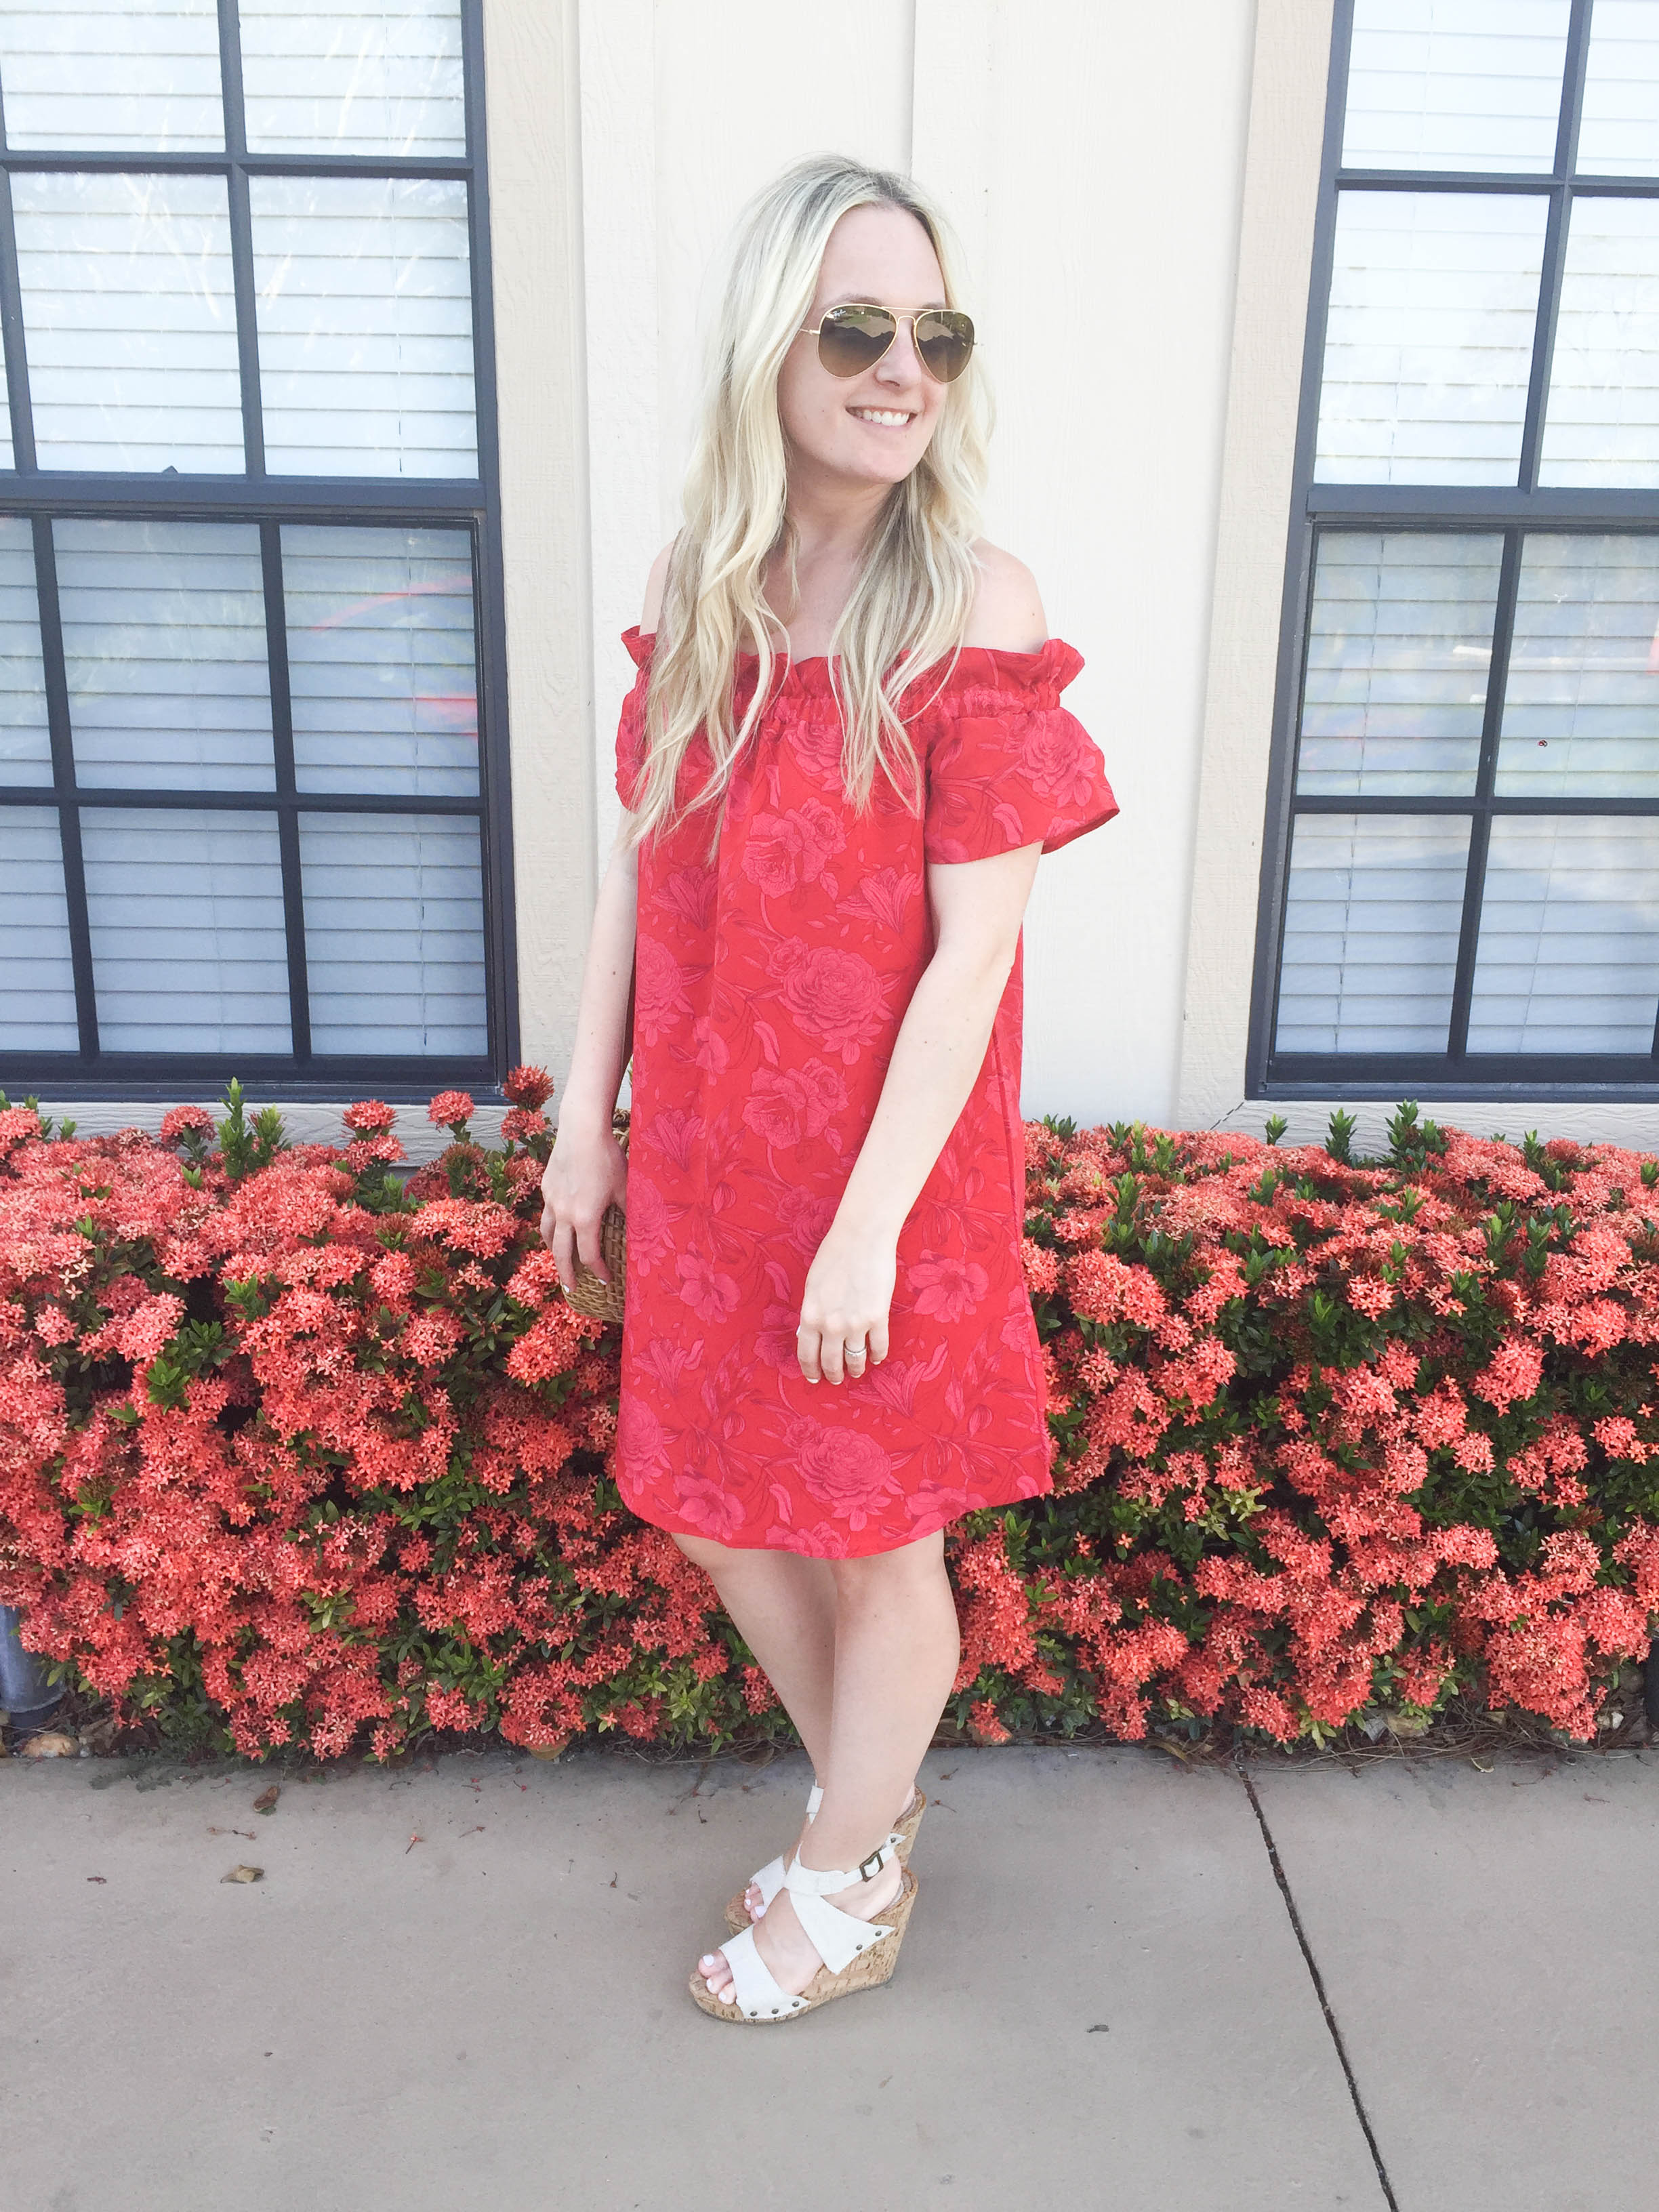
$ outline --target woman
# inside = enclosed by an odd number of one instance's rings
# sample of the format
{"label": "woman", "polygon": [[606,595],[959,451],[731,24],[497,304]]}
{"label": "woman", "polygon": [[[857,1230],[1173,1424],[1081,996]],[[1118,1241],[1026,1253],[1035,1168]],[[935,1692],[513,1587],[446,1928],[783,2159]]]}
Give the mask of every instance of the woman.
{"label": "woman", "polygon": [[[609,1201],[626,1205],[629,1234],[616,1475],[625,1501],[703,1567],[811,1753],[817,1781],[801,1834],[727,1908],[735,1936],[699,1960],[690,1993],[720,2020],[782,2020],[890,1976],[916,1891],[907,1858],[922,1803],[913,1785],[959,1662],[943,1530],[961,1514],[1050,1488],[1042,1361],[1020,1261],[1024,1155],[1018,1109],[1021,921],[1039,857],[1116,811],[1097,750],[1057,701],[1082,662],[1048,634],[1029,572],[975,535],[987,402],[937,215],[908,180],[825,157],[791,169],[752,204],[740,228],[679,535],[653,568],[639,628],[624,637],[639,672],[617,743],[623,823],[599,896],[542,1226],[568,1285],[579,1257],[602,1273],[598,1229]],[[626,1161],[611,1125],[626,1055],[634,983],[632,1135]]]}

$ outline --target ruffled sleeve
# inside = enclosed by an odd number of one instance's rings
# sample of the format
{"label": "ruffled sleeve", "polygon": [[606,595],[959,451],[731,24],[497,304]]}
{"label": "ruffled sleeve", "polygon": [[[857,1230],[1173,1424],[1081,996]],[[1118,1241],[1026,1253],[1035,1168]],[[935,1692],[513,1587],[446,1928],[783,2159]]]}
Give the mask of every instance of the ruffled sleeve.
{"label": "ruffled sleeve", "polygon": [[1111,819],[1119,811],[1098,746],[1059,699],[1084,665],[1081,655],[1060,640],[1052,640],[1034,653],[1018,654],[963,648],[940,696],[921,718],[926,732],[927,798],[923,848],[928,862],[957,863],[986,858],[1038,842],[1049,853]]}
{"label": "ruffled sleeve", "polygon": [[653,637],[642,637],[636,626],[623,633],[623,641],[637,669],[635,680],[622,707],[616,741],[616,789],[623,806],[632,811],[643,765],[645,748],[645,709]]}

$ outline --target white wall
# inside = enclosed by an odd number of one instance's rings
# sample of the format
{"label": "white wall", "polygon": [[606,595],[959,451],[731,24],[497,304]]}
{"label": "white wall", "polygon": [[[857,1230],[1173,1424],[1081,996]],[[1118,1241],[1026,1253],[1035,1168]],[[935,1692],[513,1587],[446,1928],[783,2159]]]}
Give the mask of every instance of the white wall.
{"label": "white wall", "polygon": [[616,709],[632,675],[617,635],[636,619],[647,568],[673,530],[708,270],[745,197],[793,158],[827,148],[913,172],[941,197],[962,235],[999,414],[988,530],[1036,571],[1054,629],[1089,662],[1068,698],[1103,747],[1124,812],[1119,821],[1043,864],[1027,927],[1026,1112],[1170,1121],[1175,1113],[1210,599],[1255,11],[1251,0],[1195,0],[1154,9],[1136,0],[580,0],[580,72],[597,801],[595,834],[602,849],[615,832],[611,769]]}

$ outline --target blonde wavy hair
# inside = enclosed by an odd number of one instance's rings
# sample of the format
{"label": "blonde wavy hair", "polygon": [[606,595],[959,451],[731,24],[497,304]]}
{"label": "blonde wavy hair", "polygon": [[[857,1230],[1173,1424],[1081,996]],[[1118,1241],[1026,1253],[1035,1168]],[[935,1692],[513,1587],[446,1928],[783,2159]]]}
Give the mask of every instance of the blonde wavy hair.
{"label": "blonde wavy hair", "polygon": [[[776,396],[781,365],[810,310],[829,236],[845,213],[867,204],[906,210],[925,229],[943,270],[945,305],[961,304],[955,253],[942,215],[908,178],[825,155],[793,166],[752,200],[738,225],[721,310],[712,335],[706,386],[684,498],[684,521],[672,552],[646,697],[644,767],[634,816],[635,842],[674,820],[677,779],[689,744],[702,729],[714,761],[710,778],[685,811],[719,803],[771,690],[782,626],[764,598],[768,571],[781,555],[793,580],[794,546],[787,512],[787,457]],[[989,398],[976,358],[948,387],[929,448],[910,475],[893,488],[871,532],[862,569],[830,638],[830,672],[843,720],[843,778],[849,803],[863,811],[878,770],[913,810],[921,805],[921,767],[896,704],[908,684],[961,648],[979,574],[974,554],[990,422]],[[757,655],[756,688],[740,721],[733,697],[740,655]],[[718,811],[709,852],[719,843]]]}

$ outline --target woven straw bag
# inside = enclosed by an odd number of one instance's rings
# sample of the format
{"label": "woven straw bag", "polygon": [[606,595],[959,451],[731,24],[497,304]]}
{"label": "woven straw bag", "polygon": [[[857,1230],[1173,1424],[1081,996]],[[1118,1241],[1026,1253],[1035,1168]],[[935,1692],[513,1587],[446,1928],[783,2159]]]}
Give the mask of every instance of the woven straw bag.
{"label": "woven straw bag", "polygon": [[566,1303],[576,1311],[605,1322],[620,1322],[623,1317],[626,1260],[626,1218],[621,1208],[612,1202],[607,1208],[600,1226],[600,1250],[611,1279],[609,1284],[579,1258],[575,1260],[576,1286],[565,1291]]}

